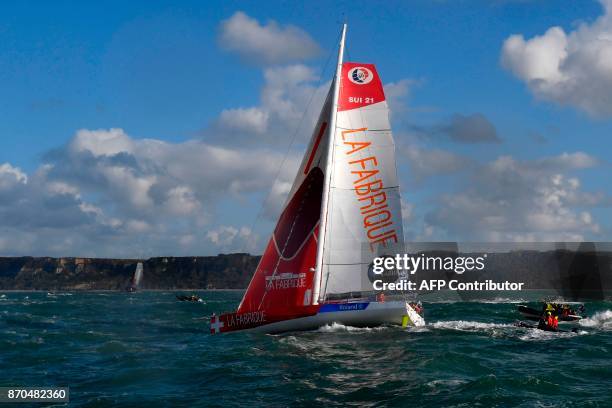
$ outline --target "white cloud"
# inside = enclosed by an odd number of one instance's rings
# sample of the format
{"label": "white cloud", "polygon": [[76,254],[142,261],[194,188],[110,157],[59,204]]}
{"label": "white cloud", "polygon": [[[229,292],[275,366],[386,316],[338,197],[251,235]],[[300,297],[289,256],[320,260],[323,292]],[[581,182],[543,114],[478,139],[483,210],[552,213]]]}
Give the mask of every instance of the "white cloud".
{"label": "white cloud", "polygon": [[509,156],[503,156],[475,170],[467,181],[467,187],[461,191],[444,195],[440,197],[436,208],[426,216],[426,223],[440,230],[445,230],[451,239],[468,239],[502,241],[548,241],[581,240],[598,234],[601,228],[587,208],[603,203],[603,194],[582,191],[579,179],[568,175],[572,170],[596,166],[597,160],[581,152],[528,161],[519,161]]}
{"label": "white cloud", "polygon": [[68,184],[64,182],[58,181],[47,182],[46,186],[47,190],[52,194],[57,194],[61,195],[62,194],[71,195],[75,197],[80,198],[79,192],[77,188]]}
{"label": "white cloud", "polygon": [[77,152],[87,151],[96,156],[108,155],[109,156],[124,152],[128,153],[132,151],[133,147],[131,140],[122,129],[111,128],[107,130],[106,129],[92,130],[82,129],[78,131],[70,144],[70,148]]}
{"label": "white cloud", "polygon": [[202,130],[203,137],[218,144],[231,146],[248,144],[257,146],[268,145],[278,147],[279,142],[284,148],[298,131],[296,141],[304,143],[310,135],[330,86],[330,81],[320,83],[319,78],[310,67],[301,64],[269,68],[264,70],[264,84],[260,93],[260,102],[258,106],[225,109],[209,128]]}
{"label": "white cloud", "polygon": [[28,178],[26,174],[22,172],[20,168],[11,166],[9,163],[5,163],[0,166],[0,189],[7,189],[17,184],[25,184],[28,182]]}
{"label": "white cloud", "polygon": [[127,230],[131,233],[145,233],[150,231],[151,227],[146,221],[134,219],[135,220],[128,220],[126,223]]}
{"label": "white cloud", "polygon": [[318,100],[313,101],[315,106],[322,106],[322,101],[326,91],[329,89],[329,81],[325,84],[317,88],[314,83],[318,81],[319,77],[314,73],[313,69],[304,65],[289,65],[291,66],[269,68],[264,71],[265,83],[261,93],[261,97],[263,106],[283,121],[294,121],[300,119],[304,113],[304,109],[314,94],[318,94]]}
{"label": "white cloud", "polygon": [[599,164],[599,161],[595,158],[583,152],[566,153],[556,156],[537,160],[532,164],[536,167],[549,168],[583,169],[593,167]]}
{"label": "white cloud", "polygon": [[415,182],[419,183],[432,176],[448,174],[452,174],[464,169],[470,164],[469,160],[464,157],[458,155],[441,149],[427,149],[413,145],[402,147],[398,150],[398,161],[402,162],[402,155],[408,160],[405,160],[410,168],[410,176]]}
{"label": "white cloud", "polygon": [[508,37],[503,45],[501,56],[502,65],[526,82],[530,90],[539,98],[577,107],[595,116],[612,116],[612,0],[601,0],[605,13],[592,23],[582,23],[573,31],[567,33],[560,27],[551,27],[542,35],[526,40],[522,34],[516,34]]}
{"label": "white cloud", "polygon": [[149,190],[153,186],[157,179],[156,175],[139,176],[132,168],[128,167],[108,165],[100,165],[94,174],[103,177],[111,188],[116,197],[124,200],[136,210],[143,210],[150,207],[154,204],[152,199],[149,194]]}
{"label": "white cloud", "polygon": [[236,109],[226,109],[221,112],[219,119],[220,126],[226,129],[250,133],[263,134],[267,129],[269,113],[259,108],[238,108]]}
{"label": "white cloud", "polygon": [[[22,243],[35,241],[49,231],[56,230],[68,231],[85,227],[94,224],[99,220],[104,220],[105,216],[101,209],[83,199],[77,187],[66,182],[47,179],[49,167],[45,166],[34,174],[27,176],[9,164],[0,166],[0,184],[5,188],[0,188],[0,218],[2,222],[0,226],[0,236],[12,238],[3,247],[18,246]],[[10,185],[3,182],[7,174],[19,181]]]}
{"label": "white cloud", "polygon": [[246,61],[262,64],[279,64],[306,60],[319,54],[320,48],[317,44],[306,32],[299,28],[291,25],[281,26],[271,19],[266,25],[261,25],[258,21],[243,12],[239,11],[220,24],[219,43],[226,50],[237,53]]}
{"label": "white cloud", "polygon": [[201,203],[198,201],[190,187],[186,186],[178,186],[166,191],[167,199],[165,204],[169,212],[176,215],[187,215],[192,214],[201,209]]}
{"label": "white cloud", "polygon": [[[45,162],[30,176],[8,163],[0,166],[0,237],[14,236],[14,241],[3,243],[3,254],[14,254],[96,256],[147,256],[161,253],[184,254],[210,253],[231,247],[221,237],[217,241],[206,237],[207,231],[215,228],[215,212],[220,201],[230,199],[238,205],[248,205],[253,194],[268,191],[285,155],[274,150],[249,147],[216,146],[195,140],[179,143],[171,143],[150,139],[134,139],[121,129],[79,130],[68,143],[45,157]],[[274,218],[287,193],[287,186],[293,178],[298,158],[291,153],[285,164],[292,171],[281,175],[265,213]],[[233,242],[244,241],[248,250],[258,252],[255,235],[239,227]],[[79,239],[60,240],[54,237],[79,237]],[[25,251],[21,245],[32,245]]]}
{"label": "white cloud", "polygon": [[417,81],[405,78],[395,82],[388,83],[383,86],[386,99],[392,114],[396,114],[407,110],[406,99],[410,96],[411,87],[415,85]]}
{"label": "white cloud", "polygon": [[252,250],[252,248],[256,247],[258,236],[253,233],[250,228],[244,226],[239,228],[232,226],[222,225],[207,232],[206,237],[217,247],[226,252],[242,252]]}
{"label": "white cloud", "polygon": [[401,205],[402,217],[402,218],[404,225],[408,224],[412,219],[413,215],[414,205],[402,197],[400,200]]}

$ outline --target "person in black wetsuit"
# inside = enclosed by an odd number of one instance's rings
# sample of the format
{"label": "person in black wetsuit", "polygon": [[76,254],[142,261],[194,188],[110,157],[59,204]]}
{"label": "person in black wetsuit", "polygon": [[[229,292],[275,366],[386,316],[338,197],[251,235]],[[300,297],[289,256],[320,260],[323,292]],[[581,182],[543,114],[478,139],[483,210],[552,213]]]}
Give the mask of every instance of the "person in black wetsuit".
{"label": "person in black wetsuit", "polygon": [[[543,313],[540,318],[537,329],[546,330],[547,328],[547,313]],[[550,315],[550,312],[548,312],[548,315]]]}

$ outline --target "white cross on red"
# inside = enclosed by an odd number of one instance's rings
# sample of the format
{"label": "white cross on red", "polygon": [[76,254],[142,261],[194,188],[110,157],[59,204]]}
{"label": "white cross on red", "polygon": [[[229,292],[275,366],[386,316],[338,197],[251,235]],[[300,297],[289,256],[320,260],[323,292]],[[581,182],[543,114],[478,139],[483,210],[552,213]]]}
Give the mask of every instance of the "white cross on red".
{"label": "white cross on red", "polygon": [[218,317],[214,316],[211,319],[211,326],[210,326],[212,334],[219,333],[224,326],[224,324]]}

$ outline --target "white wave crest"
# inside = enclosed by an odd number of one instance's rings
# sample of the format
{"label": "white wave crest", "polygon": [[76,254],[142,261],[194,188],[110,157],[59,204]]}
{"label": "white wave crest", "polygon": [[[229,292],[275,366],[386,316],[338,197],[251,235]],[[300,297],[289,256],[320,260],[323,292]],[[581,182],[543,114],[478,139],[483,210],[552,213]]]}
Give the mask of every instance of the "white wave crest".
{"label": "white wave crest", "polygon": [[499,297],[497,297],[493,299],[485,299],[477,301],[479,303],[493,304],[504,303],[516,304],[528,302],[526,300],[522,299],[514,299]]}
{"label": "white wave crest", "polygon": [[467,383],[468,381],[460,379],[437,379],[439,380],[434,380],[427,383],[428,386],[435,388],[439,386],[448,387],[454,387]]}
{"label": "white wave crest", "polygon": [[579,324],[584,327],[596,328],[600,328],[604,330],[612,330],[612,310],[607,310],[595,313],[592,317],[583,319],[579,321]]}
{"label": "white wave crest", "polygon": [[547,341],[555,339],[573,337],[579,335],[585,335],[590,333],[583,330],[576,332],[553,332],[535,329],[530,329],[523,335],[519,336],[519,339],[525,341]]}
{"label": "white wave crest", "polygon": [[463,331],[482,331],[498,329],[509,328],[514,326],[511,324],[490,323],[471,321],[454,320],[456,321],[439,321],[432,324],[433,327],[439,329],[447,329]]}
{"label": "white wave crest", "polygon": [[334,323],[324,325],[317,330],[319,332],[329,333],[338,332],[364,332],[379,331],[387,328],[382,326],[373,328],[367,327],[357,327],[349,326],[336,322],[332,322]]}

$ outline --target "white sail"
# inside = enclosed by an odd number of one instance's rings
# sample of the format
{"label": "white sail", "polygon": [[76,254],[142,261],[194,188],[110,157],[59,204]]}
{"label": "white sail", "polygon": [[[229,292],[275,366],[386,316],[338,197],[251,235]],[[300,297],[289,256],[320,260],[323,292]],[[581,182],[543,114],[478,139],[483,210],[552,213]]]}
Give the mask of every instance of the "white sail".
{"label": "white sail", "polygon": [[138,262],[137,265],[136,269],[133,276],[132,283],[132,288],[137,289],[138,289],[142,280],[143,274],[143,266],[142,262]]}
{"label": "white sail", "polygon": [[399,187],[396,169],[395,148],[389,121],[389,112],[380,79],[374,66],[370,64],[347,63],[343,64],[340,85],[338,109],[334,132],[330,174],[329,198],[326,210],[328,214],[323,247],[323,270],[321,284],[320,301],[334,296],[351,292],[367,292],[373,290],[371,281],[368,277],[368,269],[373,257],[380,253],[381,249],[398,248],[403,244],[403,231]]}

